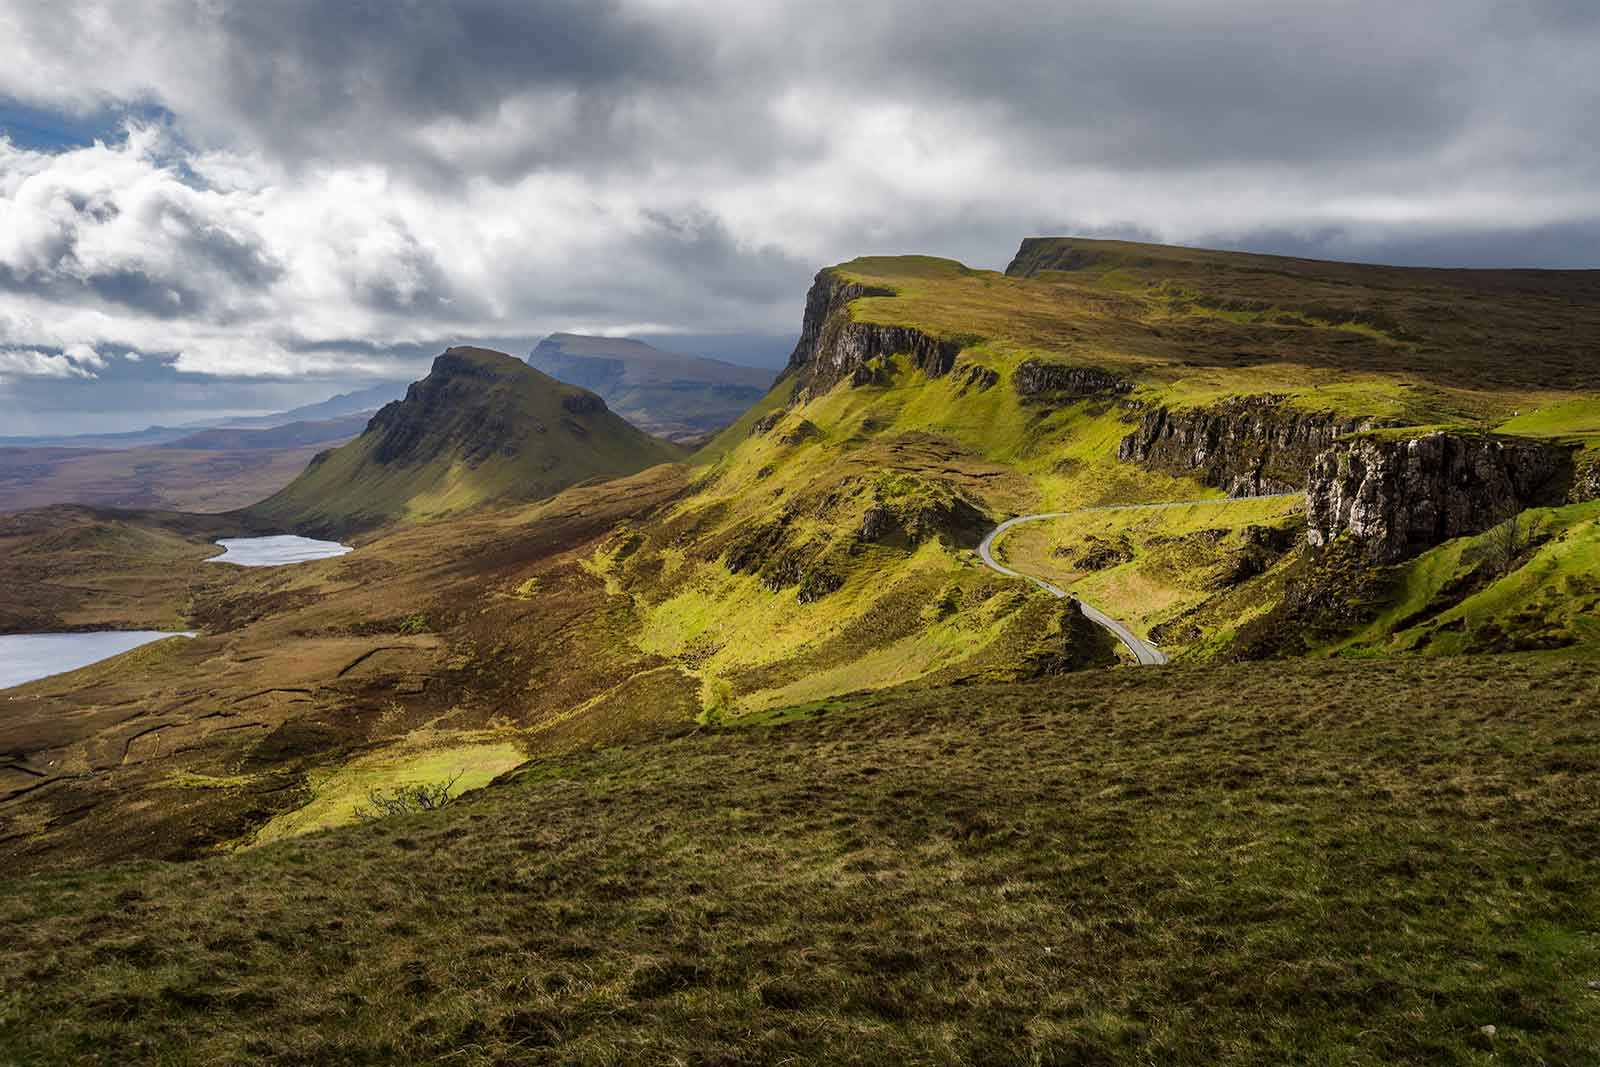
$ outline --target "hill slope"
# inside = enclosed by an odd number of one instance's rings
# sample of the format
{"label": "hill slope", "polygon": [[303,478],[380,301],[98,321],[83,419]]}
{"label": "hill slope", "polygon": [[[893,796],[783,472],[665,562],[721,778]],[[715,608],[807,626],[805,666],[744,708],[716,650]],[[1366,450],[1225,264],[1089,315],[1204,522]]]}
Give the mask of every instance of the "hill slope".
{"label": "hill slope", "polygon": [[700,439],[734,421],[765,394],[774,377],[770,371],[668,352],[635,340],[558,333],[544,339],[527,357],[532,366],[562,381],[588,388],[601,395],[612,409],[647,432],[673,440]]}
{"label": "hill slope", "polygon": [[[701,730],[661,744],[608,747],[544,762],[444,810],[314,835],[193,864],[148,864],[0,882],[0,1062],[518,1063],[1185,1064],[1591,1064],[1600,1061],[1600,939],[1596,940],[1600,722],[1587,705],[1600,680],[1596,666],[1522,655],[1455,664],[1418,660],[1095,673],[1060,683],[900,691],[795,709],[781,725]],[[215,780],[210,793],[251,788]]]}
{"label": "hill slope", "polygon": [[437,358],[428,377],[410,387],[404,399],[383,407],[356,441],[317,457],[303,475],[281,492],[248,510],[253,516],[312,531],[350,532],[393,520],[432,517],[498,500],[534,500],[591,477],[624,475],[679,457],[673,446],[646,435],[606,409],[605,401],[591,392],[556,381],[508,355],[483,349],[452,348]]}

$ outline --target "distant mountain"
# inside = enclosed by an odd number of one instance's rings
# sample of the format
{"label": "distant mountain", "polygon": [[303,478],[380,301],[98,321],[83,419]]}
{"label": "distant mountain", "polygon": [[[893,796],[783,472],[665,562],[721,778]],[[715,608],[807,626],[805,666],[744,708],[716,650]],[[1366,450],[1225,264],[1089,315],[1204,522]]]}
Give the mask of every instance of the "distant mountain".
{"label": "distant mountain", "polygon": [[528,363],[552,377],[598,392],[613,410],[646,431],[676,441],[700,440],[734,421],[765,394],[774,376],[773,371],[668,352],[637,340],[558,333],[545,338],[529,355]]}
{"label": "distant mountain", "polygon": [[316,422],[376,411],[386,404],[405,396],[408,382],[385,382],[366,389],[337,395],[324,401],[273,414],[226,419],[209,424],[219,428],[269,428],[304,422]]}
{"label": "distant mountain", "polygon": [[0,436],[0,448],[61,448],[107,450],[133,449],[159,445],[181,438],[194,432],[194,427],[169,427],[153,425],[142,430],[100,434],[4,436]]}
{"label": "distant mountain", "polygon": [[284,449],[351,439],[363,432],[368,421],[367,415],[358,414],[346,417],[314,421],[300,421],[264,429],[219,428],[202,430],[158,446],[170,449],[208,450],[247,450]]}
{"label": "distant mountain", "polygon": [[[327,400],[276,413],[198,421],[175,427],[153,425],[141,430],[110,433],[54,435],[0,436],[0,448],[72,448],[110,450],[131,449],[167,445],[209,429],[272,429],[300,423],[324,423],[330,420],[370,415],[385,404],[405,395],[406,383],[386,382],[366,389],[337,395]],[[279,447],[256,444],[237,446],[246,448]],[[359,425],[352,433],[333,436],[352,436],[360,431]],[[185,447],[209,448],[214,446],[199,444]]]}
{"label": "distant mountain", "polygon": [[391,521],[426,518],[500,499],[538,499],[595,476],[619,476],[682,457],[682,451],[637,429],[608,410],[604,400],[592,392],[554,380],[513,357],[485,349],[457,347],[437,357],[428,376],[410,387],[404,399],[383,407],[356,441],[317,456],[304,473],[284,490],[249,510],[251,514],[299,530],[342,534]]}

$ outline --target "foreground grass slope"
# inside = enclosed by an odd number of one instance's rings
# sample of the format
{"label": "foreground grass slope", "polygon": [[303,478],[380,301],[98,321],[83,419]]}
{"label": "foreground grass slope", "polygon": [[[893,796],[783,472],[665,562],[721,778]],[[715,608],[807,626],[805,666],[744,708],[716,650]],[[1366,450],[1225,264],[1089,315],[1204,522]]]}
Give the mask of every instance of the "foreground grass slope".
{"label": "foreground grass slope", "polygon": [[1600,1059],[1600,834],[1592,815],[1600,801],[1600,666],[1540,655],[1090,672],[1063,683],[900,690],[791,709],[744,729],[701,729],[672,740],[545,761],[444,811],[337,830],[193,865],[142,864],[0,885],[0,1063],[741,1063],[1586,1064]]}

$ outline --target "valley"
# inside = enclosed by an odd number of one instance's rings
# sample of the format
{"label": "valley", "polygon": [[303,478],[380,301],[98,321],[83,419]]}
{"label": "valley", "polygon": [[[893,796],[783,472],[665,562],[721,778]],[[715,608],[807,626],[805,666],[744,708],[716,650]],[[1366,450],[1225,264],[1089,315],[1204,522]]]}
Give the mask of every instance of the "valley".
{"label": "valley", "polygon": [[[594,393],[485,348],[448,348],[423,380],[269,498],[218,514],[67,506],[0,517],[0,633],[153,628],[198,632],[0,693],[0,856],[15,887],[0,922],[45,930],[60,967],[41,978],[42,1002],[65,1003],[67,977],[91,968],[101,986],[54,1031],[6,1038],[17,1056],[130,1039],[126,1021],[186,1003],[199,1028],[143,1030],[169,1059],[433,1056],[470,1042],[485,1061],[558,1042],[571,1063],[656,1035],[684,1058],[714,1057],[755,1039],[770,1054],[833,1058],[865,1039],[881,1061],[983,1062],[989,1036],[1067,1061],[1285,1062],[1359,1048],[1361,1064],[1475,1056],[1470,1019],[1511,1018],[1526,1062],[1577,1062],[1600,1007],[1577,983],[1600,959],[1586,925],[1600,628],[1600,281],[1593,273],[1406,270],[1066,238],[1026,240],[1005,273],[920,256],[856,259],[816,275],[791,362],[766,393],[698,448],[649,436]],[[218,567],[218,541],[289,534],[341,541],[350,552],[285,566]],[[350,969],[338,1026],[287,1007],[315,987],[317,930]],[[445,786],[446,808],[365,822],[358,811],[387,790]],[[222,920],[183,918],[180,873],[244,909]],[[84,930],[90,915],[131,891],[125,906],[162,935]],[[294,947],[212,950],[290,924]],[[760,962],[809,954],[820,961],[804,981]],[[503,957],[541,984],[512,996]],[[1516,924],[1461,911],[1470,896]],[[252,1020],[230,1029],[220,1004]]]}

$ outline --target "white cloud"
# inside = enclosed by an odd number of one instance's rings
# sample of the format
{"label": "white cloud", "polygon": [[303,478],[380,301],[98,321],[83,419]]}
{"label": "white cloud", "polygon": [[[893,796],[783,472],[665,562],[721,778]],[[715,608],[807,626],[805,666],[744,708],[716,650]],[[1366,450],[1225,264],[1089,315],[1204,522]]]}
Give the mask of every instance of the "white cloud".
{"label": "white cloud", "polygon": [[[0,143],[0,346],[42,356],[70,378],[105,370],[104,353],[144,353],[186,375],[270,378],[381,371],[386,349],[579,328],[614,333],[640,324],[687,333],[796,329],[808,278],[819,266],[864,253],[927,252],[998,267],[1027,233],[1107,228],[1191,243],[1269,231],[1353,255],[1449,235],[1459,249],[1482,236],[1483,258],[1521,253],[1513,228],[1592,232],[1600,215],[1600,146],[1584,133],[1600,101],[1593,56],[1600,20],[1582,4],[1444,0],[1397,9],[1382,0],[1284,6],[1267,0],[1050,3],[1020,0],[995,9],[924,2],[776,4],[711,0],[689,8],[663,0],[522,4],[483,0],[400,6],[382,20],[360,5],[291,0],[80,0],[0,9],[0,94],[63,110],[150,103],[171,110],[174,126],[132,125],[125,139],[52,153]],[[1379,19],[1396,31],[1376,38],[1360,28]]]}
{"label": "white cloud", "polygon": [[11,376],[38,378],[81,378],[88,379],[96,377],[91,364],[86,365],[68,354],[54,355],[30,349],[12,349],[0,348],[0,382]]}

